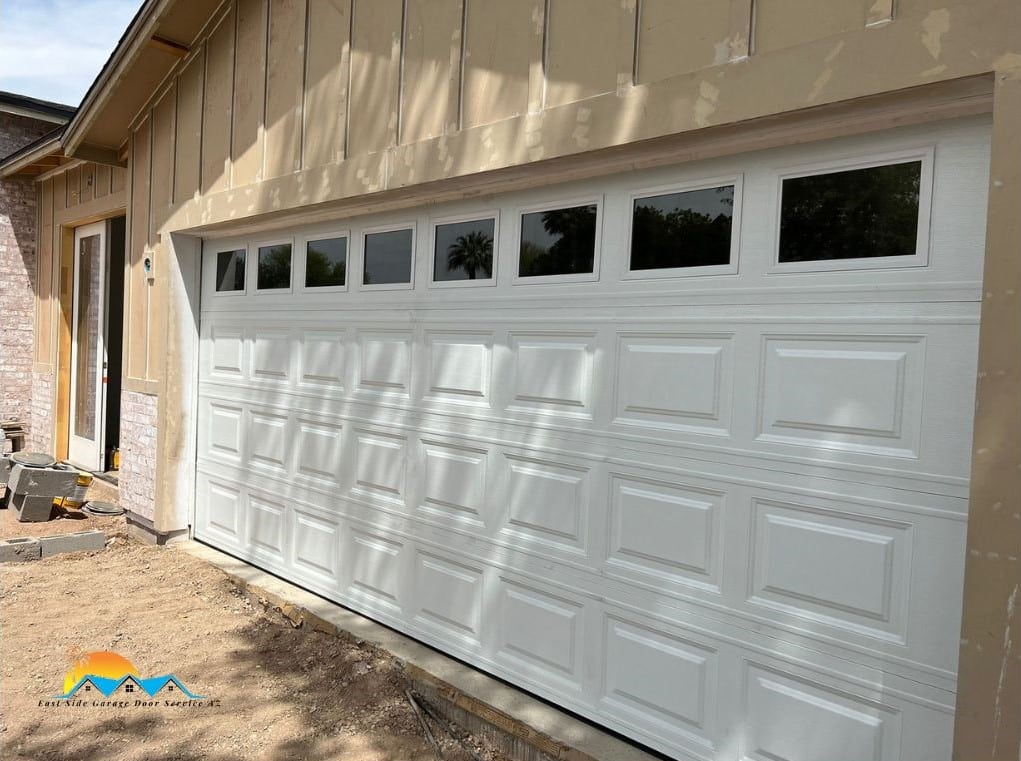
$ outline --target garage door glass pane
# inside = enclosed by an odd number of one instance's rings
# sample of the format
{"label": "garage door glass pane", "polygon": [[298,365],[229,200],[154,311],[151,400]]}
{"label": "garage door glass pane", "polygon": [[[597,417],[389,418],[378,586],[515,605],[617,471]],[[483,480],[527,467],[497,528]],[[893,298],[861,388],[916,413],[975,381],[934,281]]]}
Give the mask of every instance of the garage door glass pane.
{"label": "garage door glass pane", "polygon": [[258,267],[257,290],[289,289],[291,281],[291,269],[292,247],[290,243],[258,247]]}
{"label": "garage door glass pane", "polygon": [[367,285],[405,283],[411,283],[412,261],[412,248],[413,234],[411,228],[393,231],[365,234],[365,246],[363,283]]}
{"label": "garage door glass pane", "polygon": [[798,262],[915,255],[916,251],[919,209],[921,161],[783,179],[782,194],[779,262]]}
{"label": "garage door glass pane", "polygon": [[434,281],[487,280],[492,278],[493,266],[493,247],[495,231],[495,219],[485,219],[481,220],[437,225],[435,232],[435,252]]}
{"label": "garage door glass pane", "polygon": [[525,277],[593,273],[597,207],[593,204],[523,214],[521,220],[521,237],[519,257],[519,277]]}
{"label": "garage door glass pane", "polygon": [[638,198],[633,201],[630,270],[646,270],[726,265],[730,263],[731,233],[734,199],[734,185]]}
{"label": "garage door glass pane", "polygon": [[341,237],[327,239],[308,241],[306,245],[306,263],[305,286],[309,288],[345,286],[346,280],[347,237]]}
{"label": "garage door glass pane", "polygon": [[225,251],[217,253],[216,292],[243,291],[245,282],[245,248],[231,251]]}

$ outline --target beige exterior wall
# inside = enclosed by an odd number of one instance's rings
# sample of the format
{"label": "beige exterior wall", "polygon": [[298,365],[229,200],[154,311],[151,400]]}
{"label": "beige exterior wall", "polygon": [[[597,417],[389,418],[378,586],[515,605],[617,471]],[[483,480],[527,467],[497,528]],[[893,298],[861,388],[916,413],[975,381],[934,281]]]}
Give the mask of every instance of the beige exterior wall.
{"label": "beige exterior wall", "polygon": [[68,378],[60,379],[58,369],[62,362],[67,376],[70,346],[70,304],[73,270],[71,255],[74,227],[123,213],[127,202],[126,171],[121,168],[85,162],[54,172],[37,182],[37,202],[39,213],[37,244],[35,330],[33,376],[33,417],[36,441],[48,443],[47,450],[64,455],[67,432],[58,430],[58,409],[67,404]]}
{"label": "beige exterior wall", "polygon": [[1021,10],[1013,0],[971,0],[949,4],[935,0],[797,0],[584,0],[523,0],[511,3],[488,0],[228,0],[132,125],[129,313],[146,317],[132,322],[125,355],[128,387],[155,393],[164,356],[162,292],[143,281],[139,264],[145,247],[164,247],[168,232],[209,228],[254,217],[464,177],[898,90],[987,73],[1008,66],[1021,49]]}
{"label": "beige exterior wall", "polygon": [[[129,198],[112,186],[105,200],[129,205],[125,390],[159,395],[154,524],[162,531],[181,527],[173,504],[191,499],[184,493],[189,446],[187,367],[195,339],[181,331],[191,317],[181,280],[169,278],[181,233],[201,235],[354,213],[356,209],[406,205],[614,171],[991,109],[995,90],[994,155],[1003,165],[991,190],[986,281],[997,286],[982,316],[982,378],[979,391],[965,620],[957,758],[1016,761],[1021,737],[1021,662],[1013,641],[1019,628],[1019,468],[1017,293],[1021,292],[1018,216],[1021,182],[1017,162],[1021,118],[1016,81],[1021,64],[1021,3],[1011,0],[417,0],[228,0],[130,126]],[[61,222],[103,200],[70,194],[88,170],[80,168],[42,182],[40,209],[55,220],[41,236],[40,262],[58,249]],[[53,366],[56,266],[41,282],[38,364]],[[157,263],[155,284],[144,279],[140,261],[151,254]]]}

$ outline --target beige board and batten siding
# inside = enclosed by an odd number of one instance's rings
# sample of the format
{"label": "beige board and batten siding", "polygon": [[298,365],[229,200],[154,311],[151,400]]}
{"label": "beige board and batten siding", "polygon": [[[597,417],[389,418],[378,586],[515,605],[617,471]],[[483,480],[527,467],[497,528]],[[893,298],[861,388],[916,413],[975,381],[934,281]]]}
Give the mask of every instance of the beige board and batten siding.
{"label": "beige board and batten siding", "polygon": [[[1017,43],[1018,8],[1003,0],[951,4],[920,0],[902,6],[890,24],[887,3],[837,1],[785,4],[775,0],[683,3],[556,0],[513,3],[473,0],[367,2],[362,0],[239,0],[225,4],[133,125],[132,157],[151,166],[134,168],[134,211],[148,214],[148,234],[132,225],[132,279],[144,246],[167,246],[160,233],[214,226],[251,217],[538,161],[991,71]],[[155,391],[163,358],[160,299],[148,300],[149,286],[131,282],[132,313],[149,316],[134,322],[128,346],[128,383],[138,380],[140,390]]]}
{"label": "beige board and batten siding", "polygon": [[53,372],[56,362],[56,330],[59,317],[58,305],[60,296],[60,258],[62,229],[109,216],[124,208],[126,201],[126,173],[125,169],[86,162],[62,172],[57,172],[38,182],[39,216],[37,275],[38,290],[37,295],[35,359],[36,372]]}

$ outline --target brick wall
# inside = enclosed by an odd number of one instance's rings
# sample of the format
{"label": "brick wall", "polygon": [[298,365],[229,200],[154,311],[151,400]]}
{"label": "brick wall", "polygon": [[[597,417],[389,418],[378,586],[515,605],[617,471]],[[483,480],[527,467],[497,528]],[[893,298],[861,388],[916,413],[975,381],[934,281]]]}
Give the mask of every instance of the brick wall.
{"label": "brick wall", "polygon": [[[29,428],[28,444],[33,449],[43,444],[34,429],[41,427],[48,433],[49,427],[36,425],[33,420],[34,292],[36,269],[36,186],[33,180],[0,180],[0,418],[18,418]],[[0,157],[7,155],[53,129],[54,124],[0,112]]]}
{"label": "brick wall", "polygon": [[121,504],[126,510],[152,520],[155,512],[156,438],[157,400],[155,396],[124,390],[121,395],[121,416],[120,429],[121,457],[119,479]]}

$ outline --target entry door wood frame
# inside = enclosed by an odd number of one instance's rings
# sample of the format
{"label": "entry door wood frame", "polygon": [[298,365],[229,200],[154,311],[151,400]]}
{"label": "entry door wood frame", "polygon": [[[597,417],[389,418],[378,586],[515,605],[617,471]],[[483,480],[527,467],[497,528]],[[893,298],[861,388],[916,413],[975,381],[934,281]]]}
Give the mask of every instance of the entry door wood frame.
{"label": "entry door wood frame", "polygon": [[[72,295],[70,317],[71,350],[69,359],[70,383],[68,403],[68,459],[78,465],[91,470],[102,470],[103,450],[105,434],[104,418],[106,383],[106,281],[108,233],[106,220],[95,223],[76,228],[74,232],[73,261],[71,284]],[[99,322],[95,350],[97,355],[95,371],[96,377],[93,403],[94,407],[93,438],[78,436],[75,431],[75,410],[78,392],[75,375],[75,367],[78,356],[78,322],[77,318],[80,268],[80,244],[82,240],[99,235],[100,239],[99,271],[97,300],[99,313],[97,318]]]}

